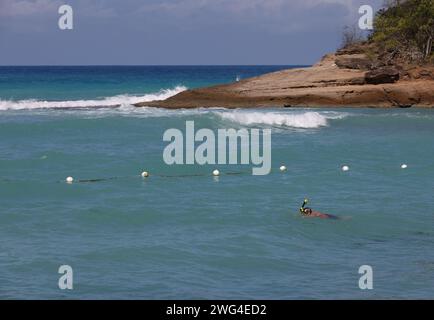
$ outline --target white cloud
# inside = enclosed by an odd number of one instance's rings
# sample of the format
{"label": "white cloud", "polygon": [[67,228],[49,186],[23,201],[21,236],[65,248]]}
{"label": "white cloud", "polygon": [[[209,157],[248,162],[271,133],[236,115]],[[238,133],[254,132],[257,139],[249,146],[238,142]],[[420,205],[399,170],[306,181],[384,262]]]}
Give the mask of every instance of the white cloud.
{"label": "white cloud", "polygon": [[[358,9],[361,4],[368,4],[377,7],[384,0],[160,0],[156,1],[154,0],[140,5],[135,12],[138,14],[161,14],[168,17],[184,17],[206,15],[211,19],[213,14],[217,16],[232,19],[251,21],[267,19],[276,22],[290,23],[290,20],[299,20],[301,15],[303,19],[310,10],[323,11],[327,11],[334,19],[332,9],[339,10],[340,20],[350,22],[358,18]],[[312,19],[325,19],[328,17],[317,17],[313,16]],[[303,21],[307,24],[310,21]]]}
{"label": "white cloud", "polygon": [[319,24],[323,26],[340,25],[350,25],[357,22],[358,16],[358,8],[361,4],[378,3],[383,0],[160,0],[147,2],[137,9],[136,14],[150,18],[159,17],[165,21],[175,21],[180,26],[193,20],[200,23],[231,23],[249,26],[257,30],[267,30],[280,33],[295,32],[312,29]]}
{"label": "white cloud", "polygon": [[201,10],[203,9],[210,8],[218,9],[234,13],[242,13],[248,11],[259,11],[265,13],[274,13],[284,8],[303,9],[308,9],[321,4],[337,4],[345,6],[349,9],[354,9],[354,3],[361,1],[353,0],[163,0],[156,3],[142,5],[141,10],[146,11],[162,10],[171,11],[175,10],[181,12]]}
{"label": "white cloud", "polygon": [[28,16],[37,15],[49,12],[57,12],[58,7],[62,4],[60,0],[0,0],[0,16],[8,16],[12,17],[19,16]]}

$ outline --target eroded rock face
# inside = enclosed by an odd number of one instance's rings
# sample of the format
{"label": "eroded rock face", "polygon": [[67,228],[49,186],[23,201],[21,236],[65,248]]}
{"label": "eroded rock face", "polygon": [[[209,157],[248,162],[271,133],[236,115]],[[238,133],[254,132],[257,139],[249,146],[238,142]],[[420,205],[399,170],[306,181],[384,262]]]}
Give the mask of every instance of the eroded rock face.
{"label": "eroded rock face", "polygon": [[340,68],[353,69],[363,70],[367,70],[371,69],[373,64],[372,62],[366,55],[362,54],[353,54],[351,55],[342,55],[336,56],[336,60],[335,61],[336,65]]}
{"label": "eroded rock face", "polygon": [[365,54],[341,54],[327,54],[313,67],[283,70],[239,81],[234,83],[184,91],[163,101],[144,102],[135,104],[136,107],[147,106],[169,108],[189,108],[212,107],[239,108],[266,107],[327,107],[334,106],[351,107],[408,107],[412,106],[425,107],[434,107],[434,82],[431,77],[434,73],[434,68],[428,67],[410,69],[403,69],[399,66],[371,65]]}
{"label": "eroded rock face", "polygon": [[420,70],[418,75],[420,79],[427,79],[434,80],[434,75],[432,71],[426,70]]}
{"label": "eroded rock face", "polygon": [[429,80],[434,80],[434,65],[427,65],[423,66],[418,66],[410,68],[403,73],[401,73],[400,79],[406,79],[410,80],[413,79],[420,80],[418,79]]}
{"label": "eroded rock face", "polygon": [[367,43],[358,43],[360,44],[356,44],[350,45],[344,48],[337,50],[336,55],[351,55],[360,54],[364,53],[367,46]]}
{"label": "eroded rock face", "polygon": [[379,84],[394,83],[399,80],[399,69],[398,71],[395,67],[389,66],[391,67],[383,67],[379,68],[369,71],[365,74],[365,80],[367,84]]}

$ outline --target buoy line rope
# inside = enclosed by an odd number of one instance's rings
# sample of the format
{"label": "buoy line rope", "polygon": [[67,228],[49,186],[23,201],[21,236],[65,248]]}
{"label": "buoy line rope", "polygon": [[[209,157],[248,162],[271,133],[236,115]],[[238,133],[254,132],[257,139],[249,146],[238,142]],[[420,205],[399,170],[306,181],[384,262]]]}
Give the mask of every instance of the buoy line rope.
{"label": "buoy line rope", "polygon": [[[106,181],[124,179],[141,177],[146,178],[141,175],[136,175],[132,176],[121,176],[105,178],[85,179],[81,179],[73,180],[67,178],[66,182],[71,183],[89,183],[102,182]],[[200,177],[206,177],[213,176],[213,174],[203,174],[197,173],[199,174],[182,174],[176,175],[156,174],[152,174],[152,177],[167,178],[177,178]],[[250,172],[244,171],[240,172],[231,172],[219,173],[218,175],[214,175],[215,178],[221,175],[225,175],[229,176],[234,175],[239,175],[250,174]],[[65,182],[65,180],[61,180],[60,182]]]}
{"label": "buoy line rope", "polygon": [[[133,175],[129,176],[119,176],[103,178],[78,179],[76,179],[67,176],[66,180],[59,180],[56,182],[63,183],[66,181],[68,183],[92,183],[108,181],[114,180],[129,179],[133,178],[142,177],[144,181],[146,178],[151,177],[151,174],[145,177],[142,175]],[[232,175],[240,175],[249,174],[252,172],[244,171],[240,172],[230,172],[220,173],[220,172],[216,175],[203,173],[191,174],[180,174],[176,175],[158,174],[153,174],[152,173],[152,177],[167,178],[177,178],[200,177],[208,177],[212,176],[217,177],[221,175],[231,176]],[[4,178],[0,178],[0,182],[8,183],[19,182],[24,182],[24,180],[13,180]]]}
{"label": "buoy line rope", "polygon": [[[250,174],[250,171],[242,171],[234,172],[232,171],[220,173],[220,171],[216,169],[210,174],[203,173],[185,174],[172,175],[162,174],[152,174],[152,177],[169,178],[177,178],[200,177],[206,177],[213,176],[216,178],[222,175],[228,176],[235,175],[239,175]],[[73,177],[69,176],[64,180],[58,181],[59,182],[65,182],[69,184],[76,183],[92,183],[108,181],[113,180],[134,178],[141,177],[145,180],[151,176],[147,171],[143,171],[140,175],[126,176],[121,176],[104,178],[84,179],[79,179],[75,180]],[[281,165],[278,170],[272,169],[270,173],[274,173],[278,171],[281,173],[287,172],[287,166]],[[0,182],[13,182],[18,180],[13,180],[5,178],[0,178]],[[345,165],[340,169],[344,172],[349,171],[349,166]],[[403,164],[399,167],[402,169],[407,169],[409,165]]]}

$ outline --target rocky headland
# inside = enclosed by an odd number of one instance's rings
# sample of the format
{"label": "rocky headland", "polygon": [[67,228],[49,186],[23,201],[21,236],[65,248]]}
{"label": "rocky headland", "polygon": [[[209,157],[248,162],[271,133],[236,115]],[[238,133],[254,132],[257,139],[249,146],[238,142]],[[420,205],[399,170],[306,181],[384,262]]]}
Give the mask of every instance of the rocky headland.
{"label": "rocky headland", "polygon": [[394,65],[384,65],[374,66],[365,54],[350,52],[339,52],[325,56],[318,64],[308,68],[291,69],[275,72],[229,84],[215,86],[184,91],[166,100],[138,103],[138,107],[145,106],[167,108],[188,108],[211,107],[240,108],[271,107],[434,107],[434,67],[428,66],[404,69]]}
{"label": "rocky headland", "polygon": [[311,67],[285,70],[267,74],[233,83],[184,91],[166,100],[138,103],[136,107],[188,108],[211,107],[239,108],[268,107],[367,107],[400,108],[419,107],[434,108],[434,53],[432,49],[434,34],[434,3],[430,0],[408,0],[395,2],[377,12],[375,20],[374,30],[366,40],[358,39],[355,33],[344,33],[344,47],[332,54],[325,55],[319,62]]}

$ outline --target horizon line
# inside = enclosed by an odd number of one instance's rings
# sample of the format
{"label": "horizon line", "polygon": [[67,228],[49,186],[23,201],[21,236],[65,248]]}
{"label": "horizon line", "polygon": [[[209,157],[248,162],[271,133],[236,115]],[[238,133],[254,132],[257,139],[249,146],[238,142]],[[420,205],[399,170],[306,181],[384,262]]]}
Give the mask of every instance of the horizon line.
{"label": "horizon line", "polygon": [[27,65],[23,64],[19,64],[15,65],[0,65],[0,67],[99,67],[97,66],[106,67],[159,67],[213,67],[217,66],[228,67],[232,67],[239,66],[244,67],[267,66],[304,66],[313,66],[310,64],[147,64],[149,65],[143,64],[64,64],[66,65],[60,64],[49,65],[45,64],[31,64]]}

